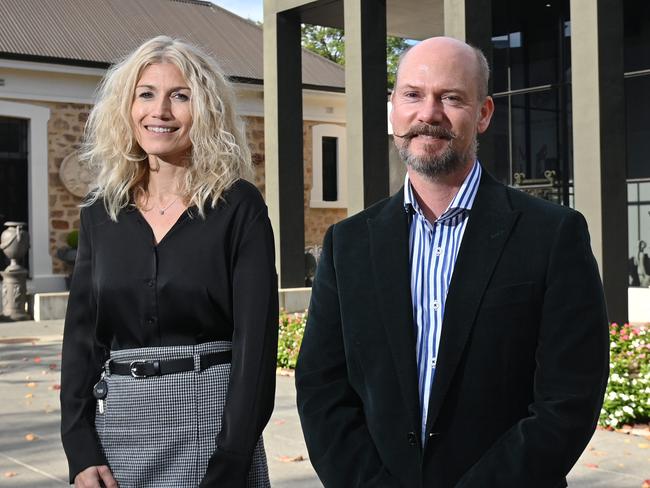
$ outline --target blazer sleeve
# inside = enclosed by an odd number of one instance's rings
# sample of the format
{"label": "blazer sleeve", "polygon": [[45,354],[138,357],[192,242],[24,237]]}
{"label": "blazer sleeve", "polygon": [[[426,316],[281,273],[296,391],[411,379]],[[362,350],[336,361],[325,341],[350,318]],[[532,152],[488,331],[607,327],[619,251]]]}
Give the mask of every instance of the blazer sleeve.
{"label": "blazer sleeve", "polygon": [[233,280],[233,311],[234,329],[232,343],[232,359],[228,391],[222,422],[222,426],[216,442],[217,446],[209,461],[207,471],[200,485],[204,487],[245,488],[254,449],[272,412],[274,401],[278,332],[278,293],[273,234],[265,206],[247,225],[234,251]]}
{"label": "blazer sleeve", "polygon": [[92,394],[92,387],[99,377],[102,365],[103,353],[96,340],[95,328],[96,305],[92,283],[92,249],[88,207],[81,210],[81,221],[78,246],[65,319],[62,356],[60,401],[61,405],[61,432],[62,442],[69,464],[69,474],[71,484],[79,472],[90,466],[107,465],[107,461],[101,451],[94,426],[95,414],[95,400]]}
{"label": "blazer sleeve", "polygon": [[544,488],[566,486],[565,477],[580,456],[592,436],[601,408],[608,376],[609,360],[609,341],[606,308],[598,269],[590,247],[586,222],[580,213],[571,211],[559,225],[550,253],[535,356],[534,393],[533,401],[528,408],[529,414],[505,432],[457,484],[457,488],[505,488],[514,487]]}
{"label": "blazer sleeve", "polygon": [[361,400],[348,382],[348,371],[342,329],[336,272],[334,261],[334,227],[330,227],[325,236],[321,255],[313,286],[306,328],[296,368],[297,405],[303,431],[312,464],[326,488],[377,487],[398,487],[398,481],[388,473],[381,460],[367,428]]}

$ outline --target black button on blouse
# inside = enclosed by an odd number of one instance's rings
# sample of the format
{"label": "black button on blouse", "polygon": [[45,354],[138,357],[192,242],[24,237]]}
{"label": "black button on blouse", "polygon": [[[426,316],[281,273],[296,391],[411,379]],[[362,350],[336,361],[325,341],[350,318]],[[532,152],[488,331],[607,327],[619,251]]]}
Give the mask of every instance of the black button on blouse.
{"label": "black button on blouse", "polygon": [[240,179],[224,195],[223,200],[214,209],[207,205],[205,220],[194,208],[185,212],[157,246],[150,226],[137,209],[131,208],[120,212],[117,222],[111,221],[101,201],[82,209],[79,245],[66,316],[62,364],[62,439],[70,464],[70,479],[88,466],[106,464],[94,431],[94,402],[92,387],[99,377],[108,350],[156,346],[187,345],[219,340],[232,341],[233,351],[229,389],[216,451],[210,461],[207,478],[212,470],[222,480],[236,484],[245,479],[254,447],[272,411],[275,385],[275,362],[277,347],[278,304],[273,235],[263,198],[252,184]]}

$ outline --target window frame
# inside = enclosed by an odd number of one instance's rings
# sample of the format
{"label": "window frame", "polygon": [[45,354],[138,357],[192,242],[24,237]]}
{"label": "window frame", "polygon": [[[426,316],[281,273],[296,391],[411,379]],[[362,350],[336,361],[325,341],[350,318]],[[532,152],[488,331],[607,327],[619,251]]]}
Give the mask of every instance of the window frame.
{"label": "window frame", "polygon": [[[332,124],[317,124],[312,127],[312,185],[310,195],[310,207],[315,208],[347,208],[347,166],[346,161],[347,150],[346,143],[346,129],[344,126]],[[332,137],[337,139],[337,193],[338,199],[334,201],[323,201],[323,162],[322,145],[324,137]]]}

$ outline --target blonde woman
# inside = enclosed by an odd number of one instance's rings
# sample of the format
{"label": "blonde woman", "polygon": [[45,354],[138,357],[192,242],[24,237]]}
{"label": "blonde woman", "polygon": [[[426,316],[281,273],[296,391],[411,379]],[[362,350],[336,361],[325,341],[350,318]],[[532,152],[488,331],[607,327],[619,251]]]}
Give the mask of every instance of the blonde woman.
{"label": "blonde woman", "polygon": [[85,158],[101,168],[96,188],[85,201],[81,213],[80,243],[71,288],[64,333],[61,388],[62,438],[70,469],[70,480],[78,487],[261,487],[270,486],[261,435],[273,408],[278,304],[272,232],[263,199],[255,187],[241,178],[251,171],[250,155],[234,107],[233,93],[216,62],[193,45],[163,36],[149,40],[108,72],[86,126]]}

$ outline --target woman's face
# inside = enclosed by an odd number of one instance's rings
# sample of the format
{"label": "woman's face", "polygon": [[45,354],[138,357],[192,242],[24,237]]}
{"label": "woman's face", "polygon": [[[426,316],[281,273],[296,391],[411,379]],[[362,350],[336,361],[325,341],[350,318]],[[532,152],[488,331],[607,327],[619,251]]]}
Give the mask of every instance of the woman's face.
{"label": "woman's face", "polygon": [[183,164],[183,160],[189,155],[191,148],[191,142],[189,134],[192,125],[191,104],[191,91],[180,71],[173,63],[160,63],[147,66],[143,71],[140,78],[137,82],[131,109],[131,114],[136,140],[149,157],[154,157],[172,164]]}

